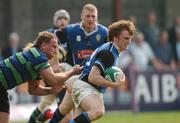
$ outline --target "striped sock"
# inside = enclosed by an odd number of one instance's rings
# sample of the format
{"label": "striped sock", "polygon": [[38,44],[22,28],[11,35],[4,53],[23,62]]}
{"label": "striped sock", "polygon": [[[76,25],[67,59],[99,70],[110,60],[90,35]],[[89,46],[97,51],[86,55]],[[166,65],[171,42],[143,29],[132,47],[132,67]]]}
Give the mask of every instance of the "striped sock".
{"label": "striped sock", "polygon": [[29,123],[35,123],[36,119],[41,113],[41,112],[37,107],[32,113],[28,122]]}

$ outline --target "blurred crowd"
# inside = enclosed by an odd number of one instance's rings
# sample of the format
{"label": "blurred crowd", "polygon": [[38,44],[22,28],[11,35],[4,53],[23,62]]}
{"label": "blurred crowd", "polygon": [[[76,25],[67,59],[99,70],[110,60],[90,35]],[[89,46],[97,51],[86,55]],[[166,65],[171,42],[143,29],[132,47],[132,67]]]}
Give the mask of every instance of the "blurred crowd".
{"label": "blurred crowd", "polygon": [[[157,17],[155,12],[149,12],[147,15],[146,25],[144,25],[141,28],[136,26],[137,29],[131,44],[128,51],[124,52],[121,56],[119,62],[119,66],[122,68],[126,68],[130,66],[136,70],[138,71],[142,71],[146,70],[155,69],[159,71],[172,71],[176,70],[180,68],[180,16],[175,16],[172,20],[173,22],[171,26],[167,28],[168,27],[160,28],[160,27],[157,23]],[[130,16],[129,19],[136,25],[138,21],[136,17],[134,16]]]}

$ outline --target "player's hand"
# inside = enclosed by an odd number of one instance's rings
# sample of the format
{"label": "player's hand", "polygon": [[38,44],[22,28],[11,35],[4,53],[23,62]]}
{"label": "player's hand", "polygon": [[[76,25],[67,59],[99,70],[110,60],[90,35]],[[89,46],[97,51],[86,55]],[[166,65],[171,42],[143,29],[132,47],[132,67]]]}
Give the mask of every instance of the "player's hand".
{"label": "player's hand", "polygon": [[125,75],[124,73],[123,75],[119,76],[118,77],[115,83],[114,83],[116,87],[117,87],[121,86],[125,84],[125,78],[126,80]]}
{"label": "player's hand", "polygon": [[78,74],[80,74],[82,72],[83,66],[77,65],[75,65],[72,70],[73,71],[73,75]]}
{"label": "player's hand", "polygon": [[72,91],[72,86],[71,86],[66,83],[64,83],[63,88],[66,89],[66,90],[70,95]]}
{"label": "player's hand", "polygon": [[71,94],[72,90],[73,90],[73,86],[76,81],[78,81],[79,77],[79,75],[74,75],[68,79],[64,84],[65,84],[64,87],[66,88],[67,92]]}

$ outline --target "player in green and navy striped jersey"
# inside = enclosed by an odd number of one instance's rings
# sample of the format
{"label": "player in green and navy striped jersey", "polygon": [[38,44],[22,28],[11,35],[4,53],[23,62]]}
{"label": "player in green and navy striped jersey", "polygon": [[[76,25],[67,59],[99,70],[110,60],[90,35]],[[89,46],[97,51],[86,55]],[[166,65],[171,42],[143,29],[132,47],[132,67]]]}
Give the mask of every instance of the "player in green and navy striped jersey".
{"label": "player in green and navy striped jersey", "polygon": [[[9,121],[9,106],[8,95],[7,90],[11,89],[25,82],[28,82],[28,90],[30,94],[39,95],[46,95],[52,93],[57,93],[57,91],[61,90],[64,82],[70,77],[75,74],[77,74],[81,72],[82,68],[78,65],[77,65],[72,69],[71,70],[64,73],[54,73],[48,62],[48,60],[52,58],[53,56],[57,51],[58,42],[56,37],[55,35],[48,32],[40,32],[36,38],[33,44],[29,45],[28,44],[28,48],[22,52],[17,53],[1,62],[0,63],[0,97],[1,95],[0,102],[0,121],[4,123],[8,123]],[[40,81],[44,80],[42,81],[44,81],[52,87],[45,87],[39,86]]]}
{"label": "player in green and navy striped jersey", "polygon": [[11,89],[17,86],[18,85],[30,80],[35,80],[39,78],[39,71],[41,71],[43,69],[50,67],[50,65],[48,62],[48,60],[47,55],[37,48],[30,48],[30,49],[24,52],[20,52],[6,59],[2,62],[0,64],[0,82],[5,90]]}

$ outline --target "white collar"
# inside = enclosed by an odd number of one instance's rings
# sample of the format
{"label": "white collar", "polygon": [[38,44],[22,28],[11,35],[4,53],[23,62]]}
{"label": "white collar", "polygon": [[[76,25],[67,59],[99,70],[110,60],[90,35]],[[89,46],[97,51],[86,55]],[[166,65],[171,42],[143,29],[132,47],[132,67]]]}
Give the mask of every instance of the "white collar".
{"label": "white collar", "polygon": [[82,29],[86,36],[92,35],[94,33],[98,31],[97,24],[96,22],[95,26],[95,30],[93,30],[93,31],[88,33],[84,28],[82,25],[82,21],[80,24],[80,28]]}
{"label": "white collar", "polygon": [[121,52],[119,47],[113,42],[114,47],[117,49],[119,53]]}

